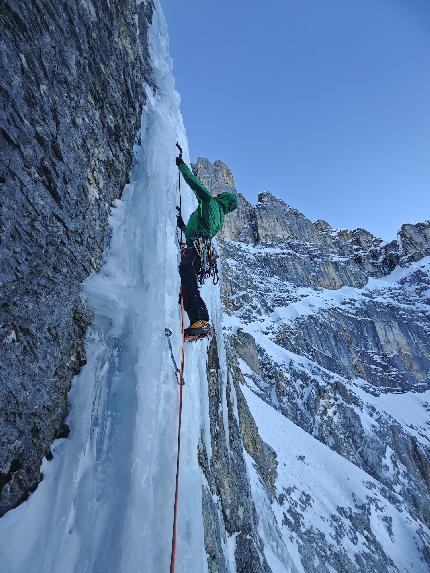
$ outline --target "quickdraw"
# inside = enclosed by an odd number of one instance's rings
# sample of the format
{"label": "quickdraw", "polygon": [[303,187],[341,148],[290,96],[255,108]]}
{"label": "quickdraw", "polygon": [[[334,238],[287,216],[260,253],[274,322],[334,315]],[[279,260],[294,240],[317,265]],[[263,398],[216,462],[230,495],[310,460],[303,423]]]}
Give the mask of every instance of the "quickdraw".
{"label": "quickdraw", "polygon": [[201,260],[200,269],[198,275],[198,282],[201,287],[206,279],[212,277],[213,283],[215,286],[219,281],[219,273],[217,263],[219,256],[212,244],[210,238],[199,237],[193,241],[194,247]]}
{"label": "quickdraw", "polygon": [[[178,367],[174,356],[171,338],[173,334],[171,330],[169,328],[165,328],[165,335],[168,341],[169,351],[170,349],[170,354],[176,377],[177,377],[177,383],[180,384],[181,376],[180,370]],[[182,376],[182,383],[185,384],[185,382]],[[181,299],[180,302],[181,304]]]}

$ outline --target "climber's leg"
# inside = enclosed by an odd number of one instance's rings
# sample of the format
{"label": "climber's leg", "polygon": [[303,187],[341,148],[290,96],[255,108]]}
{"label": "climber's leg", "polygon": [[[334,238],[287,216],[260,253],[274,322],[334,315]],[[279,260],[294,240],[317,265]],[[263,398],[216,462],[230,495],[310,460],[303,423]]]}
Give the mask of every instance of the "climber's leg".
{"label": "climber's leg", "polygon": [[190,244],[182,255],[180,266],[181,285],[185,311],[187,312],[191,325],[199,321],[204,321],[207,323],[209,319],[207,308],[199,292],[197,277],[201,263],[200,258],[194,247]]}

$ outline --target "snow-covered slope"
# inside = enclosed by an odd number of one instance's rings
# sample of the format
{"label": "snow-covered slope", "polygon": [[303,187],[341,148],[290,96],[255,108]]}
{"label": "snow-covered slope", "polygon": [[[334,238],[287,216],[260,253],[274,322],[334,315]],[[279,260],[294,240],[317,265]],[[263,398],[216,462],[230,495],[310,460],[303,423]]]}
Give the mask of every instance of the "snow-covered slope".
{"label": "snow-covered slope", "polygon": [[[312,223],[297,211],[266,192],[255,207],[239,196],[240,209],[222,239],[224,327],[231,350],[229,366],[257,423],[259,435],[276,454],[276,460],[267,462],[277,474],[272,493],[266,488],[284,542],[299,571],[427,571],[429,566],[430,402],[430,258],[429,223],[403,226],[398,240],[386,245],[365,231],[335,231],[324,222]],[[194,168],[203,179],[213,181],[214,173],[227,173],[227,168],[200,159]],[[230,188],[234,187],[233,178],[228,178]]]}
{"label": "snow-covered slope", "polygon": [[[298,571],[424,571],[429,570],[422,558],[428,544],[428,533],[414,512],[408,512],[401,495],[397,495],[367,473],[317,440],[264,401],[246,385],[244,392],[263,439],[274,448],[278,457],[278,478],[276,484],[277,499],[273,503],[274,513],[290,551],[294,553]],[[391,466],[390,451],[387,446],[387,464]]]}

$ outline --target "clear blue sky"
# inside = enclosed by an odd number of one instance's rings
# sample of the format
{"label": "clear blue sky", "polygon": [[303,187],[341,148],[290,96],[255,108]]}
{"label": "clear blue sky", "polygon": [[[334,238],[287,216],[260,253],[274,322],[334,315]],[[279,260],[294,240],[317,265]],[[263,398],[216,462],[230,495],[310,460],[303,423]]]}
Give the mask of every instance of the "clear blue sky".
{"label": "clear blue sky", "polygon": [[192,160],[204,155],[211,160],[221,159],[231,167],[239,191],[254,203],[258,192],[268,190],[313,219],[323,218],[335,227],[350,228],[363,227],[385,239],[393,239],[402,222],[416,222],[430,218],[430,0],[235,0],[160,0],[167,19],[177,87],[182,99],[182,110],[189,138]]}

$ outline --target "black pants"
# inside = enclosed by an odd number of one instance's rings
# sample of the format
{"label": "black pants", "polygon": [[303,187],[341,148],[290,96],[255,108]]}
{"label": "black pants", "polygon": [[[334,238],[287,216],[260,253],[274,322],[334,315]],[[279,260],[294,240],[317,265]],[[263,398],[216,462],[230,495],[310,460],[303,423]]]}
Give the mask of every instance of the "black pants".
{"label": "black pants", "polygon": [[187,245],[187,248],[182,252],[181,261],[179,269],[181,280],[181,285],[185,311],[187,312],[191,324],[200,320],[209,320],[207,308],[199,292],[197,276],[200,268],[201,260],[193,245]]}

